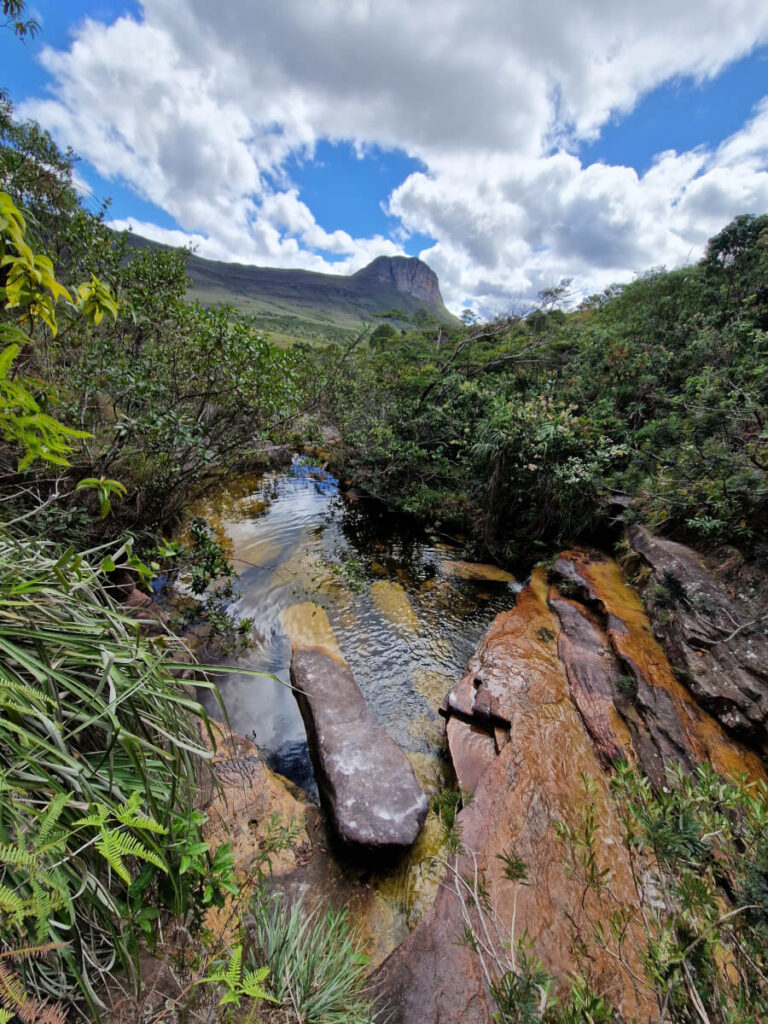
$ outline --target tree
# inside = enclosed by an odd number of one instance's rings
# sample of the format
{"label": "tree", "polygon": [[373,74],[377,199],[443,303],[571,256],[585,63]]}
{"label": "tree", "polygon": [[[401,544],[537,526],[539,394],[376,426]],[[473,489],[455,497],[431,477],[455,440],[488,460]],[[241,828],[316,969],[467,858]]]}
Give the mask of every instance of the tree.
{"label": "tree", "polygon": [[5,19],[0,26],[12,30],[18,38],[23,39],[28,36],[33,37],[37,34],[40,26],[36,20],[32,18],[25,19],[26,0],[0,0],[0,14]]}

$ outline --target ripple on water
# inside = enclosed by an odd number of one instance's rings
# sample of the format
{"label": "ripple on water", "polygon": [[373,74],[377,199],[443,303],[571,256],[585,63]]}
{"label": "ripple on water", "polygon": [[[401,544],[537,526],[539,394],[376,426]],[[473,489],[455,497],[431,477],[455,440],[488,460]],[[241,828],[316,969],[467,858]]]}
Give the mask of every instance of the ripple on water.
{"label": "ripple on water", "polygon": [[[517,586],[484,570],[475,578],[469,568],[451,571],[451,562],[463,559],[463,548],[434,544],[418,531],[370,501],[347,502],[339,493],[334,478],[296,462],[290,471],[241,478],[212,491],[194,511],[207,518],[226,541],[241,574],[234,614],[252,617],[263,643],[228,664],[236,670],[218,683],[234,730],[256,742],[271,767],[317,797],[302,719],[289,685],[290,646],[280,621],[281,611],[310,601],[324,608],[344,659],[348,662],[374,716],[411,758],[426,792],[445,784],[445,723],[435,714],[443,695],[454,685],[496,614],[512,606]],[[401,925],[413,925],[417,905],[423,909],[424,894],[414,895],[408,857],[401,879],[379,895],[396,903],[389,908]],[[433,826],[420,839],[420,855],[438,843]],[[200,694],[213,716],[219,711],[206,692]]]}

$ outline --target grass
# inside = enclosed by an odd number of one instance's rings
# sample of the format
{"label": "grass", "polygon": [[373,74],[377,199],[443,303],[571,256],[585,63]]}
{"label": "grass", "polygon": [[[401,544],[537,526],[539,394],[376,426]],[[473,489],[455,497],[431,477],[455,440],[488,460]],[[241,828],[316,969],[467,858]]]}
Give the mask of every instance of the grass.
{"label": "grass", "polygon": [[375,1024],[377,1014],[370,996],[365,990],[367,957],[362,952],[346,918],[346,912],[330,909],[323,915],[307,911],[300,902],[288,908],[277,894],[270,898],[257,900],[253,910],[256,923],[255,936],[259,963],[269,967],[268,981],[273,995],[304,1024]]}

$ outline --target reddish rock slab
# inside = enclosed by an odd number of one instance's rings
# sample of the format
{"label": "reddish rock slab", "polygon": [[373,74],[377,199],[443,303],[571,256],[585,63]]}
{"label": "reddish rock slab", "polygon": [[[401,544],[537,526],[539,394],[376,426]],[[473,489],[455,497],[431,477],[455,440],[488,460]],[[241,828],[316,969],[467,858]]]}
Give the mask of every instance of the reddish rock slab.
{"label": "reddish rock slab", "polygon": [[628,701],[621,688],[624,679],[621,667],[611,648],[610,643],[594,616],[579,603],[565,599],[552,590],[549,597],[549,605],[557,614],[561,628],[558,640],[558,652],[565,669],[572,699],[593,742],[598,758],[603,766],[607,768],[621,758],[628,759],[633,755],[628,728],[616,705],[620,704],[626,714]]}
{"label": "reddish rock slab", "polygon": [[764,778],[764,770],[759,757],[725,731],[718,721],[699,705],[687,687],[678,680],[664,651],[653,635],[650,622],[637,592],[625,582],[617,562],[600,552],[575,549],[561,554],[554,567],[555,573],[575,583],[598,614],[613,652],[636,689],[632,705],[638,727],[638,742],[646,746],[636,751],[643,767],[655,783],[663,781],[666,767],[680,763],[690,771],[698,762],[707,761],[723,776],[733,776],[746,772],[753,778]]}
{"label": "reddish rock slab", "polygon": [[[562,986],[571,972],[586,969],[592,986],[610,999],[625,1019],[643,1022],[657,1019],[657,1008],[611,957],[591,947],[587,964],[579,968],[574,955],[574,936],[588,938],[591,920],[605,920],[616,905],[589,891],[568,870],[563,845],[557,836],[556,821],[580,827],[584,806],[581,772],[594,781],[595,812],[601,824],[595,850],[599,865],[611,870],[611,888],[615,898],[636,910],[638,897],[632,884],[627,855],[620,841],[606,781],[587,732],[568,693],[568,681],[557,652],[560,629],[557,618],[547,606],[547,582],[539,571],[513,611],[499,615],[473,660],[468,678],[477,678],[495,702],[495,713],[509,720],[509,741],[481,776],[471,802],[458,815],[465,852],[454,865],[459,876],[482,872],[495,911],[506,936],[527,934],[533,953]],[[496,1010],[489,993],[488,977],[476,952],[459,943],[465,922],[466,903],[450,885],[456,876],[449,871],[430,913],[373,975],[373,984],[393,1024],[488,1024]],[[501,855],[520,857],[528,867],[526,885],[506,879]],[[634,961],[630,965],[640,977],[643,967]],[[496,972],[486,957],[490,977]]]}
{"label": "reddish rock slab", "polygon": [[470,794],[474,793],[481,777],[487,767],[495,761],[497,754],[496,743],[493,735],[480,727],[452,716],[448,719],[446,731],[451,760],[462,792]]}

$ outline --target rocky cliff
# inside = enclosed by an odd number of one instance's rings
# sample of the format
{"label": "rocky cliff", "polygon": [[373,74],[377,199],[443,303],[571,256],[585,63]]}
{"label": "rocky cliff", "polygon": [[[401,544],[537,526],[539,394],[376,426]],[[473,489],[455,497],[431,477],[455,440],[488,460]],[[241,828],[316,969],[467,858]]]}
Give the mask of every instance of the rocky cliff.
{"label": "rocky cliff", "polygon": [[[625,810],[612,797],[610,778],[619,761],[638,766],[660,792],[676,770],[695,778],[698,764],[709,764],[722,779],[744,777],[743,785],[763,787],[766,774],[762,757],[766,700],[763,621],[725,590],[691,551],[633,528],[627,539],[657,580],[653,592],[673,590],[677,605],[654,624],[615,560],[598,551],[579,549],[563,552],[548,575],[538,568],[513,609],[497,617],[462,679],[444,699],[448,744],[462,793],[471,794],[458,818],[462,848],[454,864],[447,863],[442,888],[428,914],[373,975],[376,990],[395,1024],[487,1024],[494,1012],[492,989],[503,968],[520,978],[514,942],[522,935],[563,996],[565,979],[581,973],[593,991],[606,995],[621,1021],[656,1022],[660,1010],[645,978],[643,926],[656,874],[650,859],[641,863],[616,824]],[[605,940],[605,922],[621,919],[616,946]],[[590,883],[581,856],[587,848],[597,884]],[[570,860],[564,855],[563,837],[575,837]],[[592,838],[580,845],[588,827]]]}
{"label": "rocky cliff", "polygon": [[438,279],[433,270],[417,258],[381,256],[353,275],[353,279],[363,283],[369,283],[374,289],[382,288],[391,289],[424,302],[429,305],[442,305],[443,301],[439,287]]}

